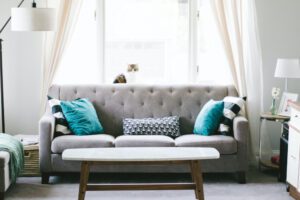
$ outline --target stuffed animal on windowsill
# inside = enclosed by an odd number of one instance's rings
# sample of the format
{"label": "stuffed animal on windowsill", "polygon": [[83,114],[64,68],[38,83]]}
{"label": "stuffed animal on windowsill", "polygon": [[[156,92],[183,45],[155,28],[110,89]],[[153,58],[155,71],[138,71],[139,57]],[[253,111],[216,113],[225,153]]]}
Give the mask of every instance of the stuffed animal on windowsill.
{"label": "stuffed animal on windowsill", "polygon": [[122,83],[127,83],[126,78],[124,74],[119,74],[115,79],[113,83],[115,84]]}

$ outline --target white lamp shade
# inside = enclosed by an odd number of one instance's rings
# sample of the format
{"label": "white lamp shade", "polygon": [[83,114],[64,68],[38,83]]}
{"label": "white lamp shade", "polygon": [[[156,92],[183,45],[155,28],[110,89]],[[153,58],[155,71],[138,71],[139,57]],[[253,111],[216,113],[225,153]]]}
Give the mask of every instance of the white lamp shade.
{"label": "white lamp shade", "polygon": [[274,76],[276,77],[283,78],[300,78],[300,72],[299,59],[281,59],[281,58],[277,60],[277,63],[275,72]]}
{"label": "white lamp shade", "polygon": [[54,31],[56,28],[56,16],[55,9],[51,8],[12,8],[11,11],[11,29],[14,31]]}

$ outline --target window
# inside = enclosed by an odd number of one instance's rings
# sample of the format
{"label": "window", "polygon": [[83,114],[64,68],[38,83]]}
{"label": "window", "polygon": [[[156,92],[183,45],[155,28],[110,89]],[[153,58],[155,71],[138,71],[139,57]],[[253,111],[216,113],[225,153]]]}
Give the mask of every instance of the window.
{"label": "window", "polygon": [[197,40],[197,60],[198,64],[197,75],[197,82],[212,84],[232,84],[232,79],[230,71],[223,47],[217,27],[214,20],[213,12],[211,7],[210,0],[199,0],[198,7],[198,22],[197,31],[198,35]]}
{"label": "window", "polygon": [[[210,0],[95,0],[83,1],[83,5],[76,29],[58,72],[55,78],[55,82],[65,84],[112,83],[115,77],[123,72],[127,77],[127,65],[132,64],[138,64],[139,68],[136,79],[136,83],[187,83],[194,82],[226,84],[232,83],[232,79],[217,28],[214,21],[214,17],[210,5]],[[95,13],[96,7],[98,15],[96,22]]]}
{"label": "window", "polygon": [[96,84],[101,83],[101,70],[97,62],[97,23],[95,19],[96,4],[96,0],[89,0],[87,1],[83,1],[80,13],[76,27],[67,47],[65,54],[61,61],[60,65],[54,79],[54,83],[61,84]]}
{"label": "window", "polygon": [[110,83],[118,73],[125,72],[128,64],[138,64],[139,70],[136,77],[137,82],[148,83],[162,83],[175,82],[180,83],[188,81],[188,69],[189,13],[189,7],[188,0],[107,0],[105,3],[105,42],[105,81]]}

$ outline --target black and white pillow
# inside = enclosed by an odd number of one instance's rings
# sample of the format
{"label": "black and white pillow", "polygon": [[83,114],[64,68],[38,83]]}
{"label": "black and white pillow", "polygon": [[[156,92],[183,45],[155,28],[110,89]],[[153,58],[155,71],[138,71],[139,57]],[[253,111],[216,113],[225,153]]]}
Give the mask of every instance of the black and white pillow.
{"label": "black and white pillow", "polygon": [[52,113],[55,119],[55,125],[54,138],[58,136],[66,135],[70,135],[71,133],[71,132],[68,126],[68,123],[63,114],[60,102],[61,102],[60,100],[52,98],[53,97],[48,96],[48,102],[50,107],[52,111]]}
{"label": "black and white pillow", "polygon": [[241,97],[243,98],[238,97],[228,96],[223,99],[224,103],[223,115],[223,119],[220,124],[219,128],[219,132],[223,135],[230,136],[232,136],[232,130],[233,120],[243,107],[245,103],[246,99],[246,97]]}
{"label": "black and white pillow", "polygon": [[135,119],[127,118],[123,119],[123,129],[124,135],[164,135],[172,137],[176,137],[180,136],[179,117],[177,116],[170,116],[172,117],[154,118]]}

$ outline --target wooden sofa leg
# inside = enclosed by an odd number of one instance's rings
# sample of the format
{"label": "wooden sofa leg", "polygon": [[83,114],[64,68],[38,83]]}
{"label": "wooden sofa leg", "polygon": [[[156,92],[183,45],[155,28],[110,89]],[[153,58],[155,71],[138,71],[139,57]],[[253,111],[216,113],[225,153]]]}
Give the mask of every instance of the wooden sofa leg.
{"label": "wooden sofa leg", "polygon": [[243,184],[247,183],[246,182],[246,172],[244,171],[240,171],[236,172],[236,174],[238,183]]}
{"label": "wooden sofa leg", "polygon": [[49,180],[50,176],[48,173],[42,173],[41,176],[41,183],[44,184],[49,184]]}
{"label": "wooden sofa leg", "polygon": [[4,192],[0,192],[0,200],[4,200]]}

